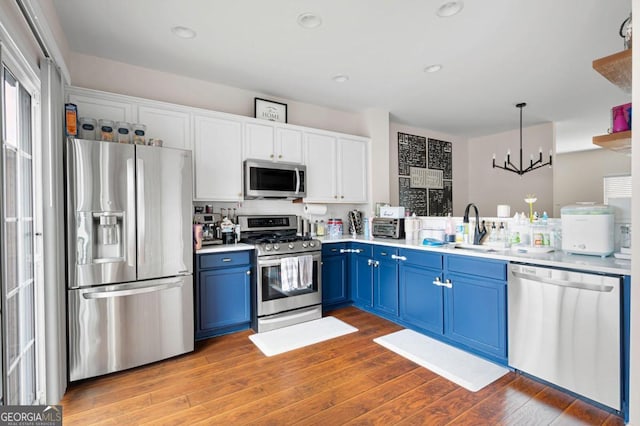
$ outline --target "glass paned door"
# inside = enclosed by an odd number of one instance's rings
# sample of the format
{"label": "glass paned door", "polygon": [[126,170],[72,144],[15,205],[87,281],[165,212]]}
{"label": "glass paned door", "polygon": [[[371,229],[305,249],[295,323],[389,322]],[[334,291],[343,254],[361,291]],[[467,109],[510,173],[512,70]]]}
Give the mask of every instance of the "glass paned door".
{"label": "glass paned door", "polygon": [[3,403],[10,405],[16,404],[25,405],[33,404],[36,399],[35,320],[34,260],[33,196],[32,119],[32,97],[3,63],[1,69],[1,120],[2,136],[0,182],[2,189],[0,200],[0,265],[2,337],[2,363]]}

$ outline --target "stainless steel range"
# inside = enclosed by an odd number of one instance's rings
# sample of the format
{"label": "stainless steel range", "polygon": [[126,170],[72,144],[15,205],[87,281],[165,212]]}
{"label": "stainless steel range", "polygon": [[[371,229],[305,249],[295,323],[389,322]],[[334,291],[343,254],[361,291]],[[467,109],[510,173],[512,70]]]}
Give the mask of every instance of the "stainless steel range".
{"label": "stainless steel range", "polygon": [[321,261],[321,244],[319,240],[305,238],[296,234],[298,218],[294,215],[263,215],[261,216],[238,216],[243,242],[255,245],[257,258],[256,304],[253,327],[258,333],[287,326],[302,322],[322,318]]}

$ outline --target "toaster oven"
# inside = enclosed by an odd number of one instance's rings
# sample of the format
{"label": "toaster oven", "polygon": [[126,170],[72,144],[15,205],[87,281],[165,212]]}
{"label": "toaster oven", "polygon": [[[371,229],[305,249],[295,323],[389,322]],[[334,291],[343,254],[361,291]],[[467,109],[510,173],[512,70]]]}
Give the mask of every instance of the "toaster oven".
{"label": "toaster oven", "polygon": [[372,236],[375,237],[389,238],[400,239],[405,238],[404,218],[387,218],[377,217],[373,218],[372,225]]}

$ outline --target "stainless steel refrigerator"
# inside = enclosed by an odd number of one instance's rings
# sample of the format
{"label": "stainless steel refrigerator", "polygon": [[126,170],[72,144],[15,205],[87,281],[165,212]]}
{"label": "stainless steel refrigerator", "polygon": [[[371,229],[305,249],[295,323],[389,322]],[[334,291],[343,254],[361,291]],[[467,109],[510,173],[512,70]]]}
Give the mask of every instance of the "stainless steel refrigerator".
{"label": "stainless steel refrigerator", "polygon": [[74,381],[130,368],[192,351],[194,347],[193,314],[193,262],[191,221],[192,185],[192,160],[190,151],[156,147],[76,139],[67,139],[66,152],[69,366],[70,381]]}

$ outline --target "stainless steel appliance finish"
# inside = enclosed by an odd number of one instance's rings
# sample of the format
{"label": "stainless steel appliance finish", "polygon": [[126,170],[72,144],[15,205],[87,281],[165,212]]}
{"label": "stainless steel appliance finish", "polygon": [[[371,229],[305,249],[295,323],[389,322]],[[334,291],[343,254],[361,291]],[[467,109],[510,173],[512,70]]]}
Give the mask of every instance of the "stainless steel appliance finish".
{"label": "stainless steel appliance finish", "polygon": [[[68,139],[66,152],[67,170],[67,233],[69,308],[69,368],[72,381],[125,369],[193,350],[193,316],[191,208],[192,180],[190,151],[74,139]],[[166,279],[186,289],[168,291]],[[170,326],[161,318],[165,316],[175,319]],[[143,345],[134,345],[133,341],[148,342]],[[127,344],[120,345],[121,339],[127,339]]]}
{"label": "stainless steel appliance finish", "polygon": [[404,218],[387,218],[377,217],[373,218],[372,225],[372,234],[374,237],[378,237],[400,239],[405,237],[404,222]]}
{"label": "stainless steel appliance finish", "polygon": [[181,354],[193,350],[193,328],[189,329],[185,324],[193,324],[193,281],[190,275],[163,279],[124,284],[78,289],[69,292],[69,311],[74,314],[69,316],[69,329],[71,338],[69,344],[70,379],[74,381],[140,365]]}
{"label": "stainless steel appliance finish", "polygon": [[244,165],[245,199],[291,199],[302,198],[306,196],[306,166],[301,164],[284,163],[259,160],[245,160]]}
{"label": "stainless steel appliance finish", "polygon": [[557,385],[617,410],[621,410],[620,294],[621,278],[511,263],[508,286],[508,357],[510,366]]}
{"label": "stainless steel appliance finish", "polygon": [[[253,324],[256,331],[263,332],[322,317],[322,307],[321,244],[319,240],[308,239],[297,235],[297,216],[237,216],[243,238],[241,241],[255,245],[257,258],[256,306]],[[284,285],[281,270],[284,261],[303,262],[306,260],[310,262],[312,271],[310,285],[291,289]]]}

